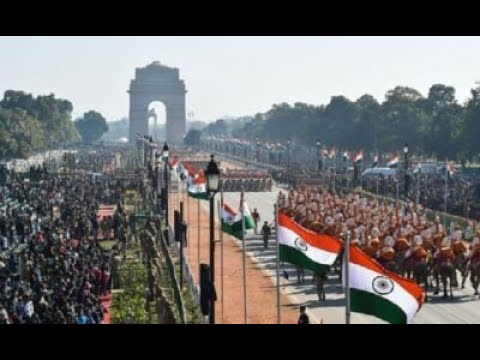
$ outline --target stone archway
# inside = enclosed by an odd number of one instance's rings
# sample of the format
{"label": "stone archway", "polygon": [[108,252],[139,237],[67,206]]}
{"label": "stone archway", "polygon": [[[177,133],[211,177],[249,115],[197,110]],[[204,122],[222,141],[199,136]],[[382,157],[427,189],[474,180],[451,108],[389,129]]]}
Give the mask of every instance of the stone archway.
{"label": "stone archway", "polygon": [[181,144],[185,135],[186,131],[185,96],[186,93],[184,81],[179,78],[179,68],[170,68],[156,61],[151,64],[143,68],[136,68],[135,77],[131,82],[129,91],[130,97],[129,136],[130,143],[134,143],[136,138],[137,133],[143,135],[148,133],[149,104],[155,101],[160,101],[165,105],[166,111],[166,139],[168,143]]}

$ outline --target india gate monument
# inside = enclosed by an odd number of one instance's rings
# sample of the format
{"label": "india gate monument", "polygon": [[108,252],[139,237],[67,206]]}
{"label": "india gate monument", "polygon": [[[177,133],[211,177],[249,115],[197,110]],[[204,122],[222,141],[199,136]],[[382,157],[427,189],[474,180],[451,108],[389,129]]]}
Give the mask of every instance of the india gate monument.
{"label": "india gate monument", "polygon": [[130,143],[134,143],[137,133],[144,135],[149,133],[148,125],[149,113],[149,105],[155,101],[160,101],[165,105],[166,111],[166,140],[168,143],[181,144],[186,133],[185,88],[184,81],[179,78],[179,68],[170,68],[156,61],[143,68],[136,68],[135,73],[135,79],[132,80],[128,92],[130,96],[129,129],[129,139]]}

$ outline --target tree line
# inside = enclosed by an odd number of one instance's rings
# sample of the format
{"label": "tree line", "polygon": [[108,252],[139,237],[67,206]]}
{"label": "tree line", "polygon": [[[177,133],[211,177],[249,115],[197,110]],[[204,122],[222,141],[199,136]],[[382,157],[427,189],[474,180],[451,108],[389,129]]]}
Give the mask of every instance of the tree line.
{"label": "tree line", "polygon": [[72,117],[73,105],[69,100],[55,98],[55,94],[34,96],[22,91],[6,90],[0,104],[0,159],[5,160],[16,158],[26,158],[34,152],[56,148],[81,141],[88,142],[97,140],[107,129],[105,119],[100,114],[93,111],[88,112],[81,118],[73,122]]}
{"label": "tree line", "polygon": [[398,86],[386,93],[384,101],[380,103],[373,96],[365,94],[354,102],[343,96],[333,96],[328,104],[318,106],[302,103],[296,103],[292,106],[286,103],[274,105],[269,111],[257,114],[250,118],[242,118],[240,127],[234,122],[222,119],[210,124],[202,130],[205,135],[230,135],[241,138],[254,139],[258,137],[261,141],[284,142],[289,138],[302,145],[315,146],[318,139],[324,146],[355,150],[363,150],[371,152],[399,152],[407,142],[412,153],[444,159],[462,161],[471,160],[480,153],[480,142],[476,140],[480,134],[480,86],[471,90],[471,96],[461,105],[456,98],[454,87],[440,84],[432,85],[426,97],[413,88]]}

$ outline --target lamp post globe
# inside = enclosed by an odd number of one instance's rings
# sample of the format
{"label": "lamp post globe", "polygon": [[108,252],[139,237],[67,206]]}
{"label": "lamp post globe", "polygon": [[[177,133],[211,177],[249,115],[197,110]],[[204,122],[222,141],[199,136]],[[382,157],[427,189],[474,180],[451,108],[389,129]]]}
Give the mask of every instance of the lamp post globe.
{"label": "lamp post globe", "polygon": [[206,182],[207,192],[214,195],[219,190],[220,180],[220,172],[218,168],[217,164],[214,159],[214,155],[212,153],[211,158],[211,159],[207,166],[207,168],[205,172]]}
{"label": "lamp post globe", "polygon": [[163,147],[162,150],[162,156],[163,158],[167,158],[168,160],[169,152],[169,148],[167,142],[165,142]]}

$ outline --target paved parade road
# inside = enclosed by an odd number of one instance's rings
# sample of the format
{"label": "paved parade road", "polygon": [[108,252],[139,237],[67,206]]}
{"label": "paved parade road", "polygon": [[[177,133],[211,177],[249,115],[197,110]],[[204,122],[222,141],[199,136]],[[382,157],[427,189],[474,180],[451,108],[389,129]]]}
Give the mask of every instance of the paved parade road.
{"label": "paved parade road", "polygon": [[[316,288],[312,281],[312,277],[306,271],[305,282],[298,285],[295,267],[285,263],[280,272],[286,270],[290,279],[281,278],[282,292],[292,297],[292,302],[299,305],[304,304],[308,307],[311,321],[315,323],[336,324],[345,324],[345,300],[341,285],[336,277],[331,276],[326,287],[326,302],[320,302],[316,293]],[[467,289],[454,289],[454,299],[443,300],[440,295],[434,296],[430,294],[430,302],[425,304],[415,318],[414,323],[421,324],[480,324],[480,301],[472,296],[473,291],[467,279]],[[247,239],[247,252],[264,272],[276,284],[276,264],[275,239],[270,240],[270,247],[265,250],[260,235],[248,234]],[[272,222],[274,217],[273,206],[279,189],[275,187],[273,192],[252,192],[246,193],[245,197],[252,212],[254,208],[257,208],[261,218],[261,224],[265,221]],[[384,322],[368,315],[352,313],[351,323],[382,323]],[[239,205],[240,193],[224,193],[224,200],[236,210]],[[241,242],[237,241],[238,246],[241,246]]]}

